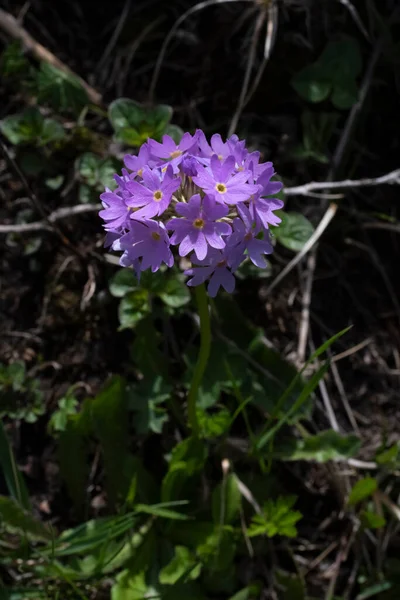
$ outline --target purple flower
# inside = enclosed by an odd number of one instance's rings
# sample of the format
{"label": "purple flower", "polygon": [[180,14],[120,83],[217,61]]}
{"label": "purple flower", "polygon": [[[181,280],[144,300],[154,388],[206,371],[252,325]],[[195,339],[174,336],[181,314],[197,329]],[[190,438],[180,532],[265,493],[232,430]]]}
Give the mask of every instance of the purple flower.
{"label": "purple flower", "polygon": [[185,256],[193,250],[199,260],[203,260],[206,256],[210,246],[217,249],[221,249],[225,247],[225,242],[221,236],[231,234],[231,227],[226,223],[216,221],[227,215],[229,211],[227,207],[216,203],[213,197],[205,196],[202,202],[200,194],[193,195],[188,203],[179,203],[175,205],[175,210],[183,218],[173,218],[166,223],[166,228],[175,231],[171,237],[171,244],[179,244],[179,252],[180,256]]}
{"label": "purple flower", "polygon": [[200,266],[186,270],[184,273],[192,278],[187,282],[187,286],[196,286],[201,284],[210,279],[207,289],[208,293],[211,297],[215,297],[221,285],[228,293],[233,293],[235,286],[235,280],[234,276],[229,268],[229,261],[223,252],[216,250],[210,250],[206,258],[202,261],[191,261]]}
{"label": "purple flower", "polygon": [[135,176],[142,177],[144,166],[150,167],[155,166],[155,161],[151,161],[151,155],[148,143],[144,143],[140,148],[139,152],[137,156],[133,155],[125,155],[124,159],[124,163],[126,167],[132,171]]}
{"label": "purple flower", "polygon": [[263,230],[264,239],[260,239],[256,236],[261,232],[260,228],[253,219],[249,210],[244,204],[238,205],[239,218],[234,219],[233,223],[234,233],[231,235],[227,244],[226,252],[229,257],[231,263],[237,268],[244,258],[244,254],[246,250],[250,259],[258,268],[266,268],[266,264],[263,254],[272,254],[273,248],[269,239],[269,234],[268,230]]}
{"label": "purple flower", "polygon": [[183,136],[179,144],[176,144],[174,140],[168,135],[164,135],[161,143],[151,139],[148,142],[150,151],[153,156],[164,159],[177,159],[182,160],[182,156],[184,152],[189,151],[197,144],[197,133],[193,136],[187,132]]}
{"label": "purple flower", "polygon": [[116,250],[120,250],[124,251],[121,261],[122,266],[128,266],[133,265],[136,271],[143,271],[149,268],[154,272],[158,270],[163,262],[169,267],[172,267],[174,261],[172,253],[170,249],[170,242],[165,227],[161,224],[151,220],[143,221],[131,221],[130,230],[119,239],[112,247]]}
{"label": "purple flower", "polygon": [[133,195],[126,200],[129,207],[143,207],[131,214],[131,218],[136,219],[148,219],[157,215],[161,215],[168,207],[173,193],[177,190],[181,183],[180,178],[174,177],[172,167],[168,166],[166,171],[164,177],[155,169],[152,170],[147,167],[143,168],[143,183],[132,181],[126,184],[127,189]]}
{"label": "purple flower", "polygon": [[282,182],[270,182],[271,177],[275,174],[273,166],[271,162],[258,166],[264,168],[259,175],[256,180],[257,184],[261,186],[260,196],[267,196],[274,195],[279,192],[280,192],[283,186]]}
{"label": "purple flower", "polygon": [[268,230],[269,225],[276,226],[281,222],[281,218],[279,216],[275,215],[273,211],[280,209],[285,205],[281,200],[274,198],[262,198],[257,194],[251,198],[249,208],[251,216],[256,222],[260,226]]}
{"label": "purple flower", "polygon": [[185,155],[182,160],[181,162],[181,166],[182,172],[186,175],[190,177],[197,175],[198,170],[197,165],[198,167],[198,160],[193,156],[189,155]]}
{"label": "purple flower", "polygon": [[[138,277],[144,269],[158,270],[163,263],[169,266],[173,265],[172,244],[178,245],[179,256],[190,256],[193,267],[185,272],[190,276],[189,286],[199,285],[208,279],[208,293],[214,297],[221,286],[230,293],[235,287],[234,272],[247,257],[259,268],[266,267],[265,257],[273,251],[268,226],[277,226],[281,219],[273,212],[283,207],[283,201],[273,197],[282,187],[282,183],[271,181],[275,171],[271,162],[260,163],[260,152],[249,152],[244,141],[233,135],[224,141],[219,134],[213,135],[209,143],[202,131],[197,130],[194,136],[186,132],[178,145],[169,135],[164,135],[161,143],[149,139],[139,150],[138,155],[125,155],[125,169],[114,177],[118,187],[114,192],[107,188],[101,196],[103,208],[100,212],[106,232],[105,246],[121,253],[120,264],[134,269]],[[171,231],[170,239],[167,230]]]}
{"label": "purple flower", "polygon": [[210,144],[208,144],[206,137],[201,130],[197,130],[198,138],[198,144],[200,151],[200,156],[207,158],[211,158],[212,154],[216,154],[218,159],[221,160],[228,158],[228,156],[234,155],[237,145],[242,143],[236,135],[232,135],[226,142],[223,142],[220,134],[215,134],[211,137]]}
{"label": "purple flower", "polygon": [[240,173],[233,174],[235,166],[235,160],[233,156],[229,156],[225,161],[221,163],[216,155],[212,155],[210,163],[210,171],[199,164],[197,176],[193,177],[194,183],[203,189],[206,194],[213,195],[217,201],[230,205],[248,200],[250,196],[258,191],[258,186],[247,183],[251,173],[250,171],[244,171]]}
{"label": "purple flower", "polygon": [[99,216],[106,222],[105,229],[109,231],[125,227],[129,222],[130,213],[129,210],[129,206],[121,195],[119,195],[118,191],[113,192],[107,187],[106,191],[100,196],[104,209],[99,212]]}

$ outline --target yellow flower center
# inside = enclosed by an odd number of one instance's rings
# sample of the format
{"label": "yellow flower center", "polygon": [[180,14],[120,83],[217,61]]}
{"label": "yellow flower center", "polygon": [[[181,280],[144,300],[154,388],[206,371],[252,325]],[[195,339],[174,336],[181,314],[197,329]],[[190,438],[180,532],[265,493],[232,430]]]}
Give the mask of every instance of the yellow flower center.
{"label": "yellow flower center", "polygon": [[182,155],[182,151],[180,150],[176,150],[170,153],[170,157],[173,159],[178,157]]}
{"label": "yellow flower center", "polygon": [[157,190],[153,195],[153,197],[154,201],[159,202],[160,202],[163,196],[163,194],[161,190]]}
{"label": "yellow flower center", "polygon": [[222,154],[218,154],[218,159],[221,161],[223,159],[223,155]]}
{"label": "yellow flower center", "polygon": [[161,238],[160,234],[156,232],[152,232],[151,234],[152,238],[156,241],[159,241]]}
{"label": "yellow flower center", "polygon": [[215,187],[215,188],[219,193],[223,194],[227,192],[227,188],[225,184],[221,183],[217,183]]}
{"label": "yellow flower center", "polygon": [[225,259],[223,260],[222,260],[217,263],[217,267],[222,267],[226,266],[227,263]]}
{"label": "yellow flower center", "polygon": [[198,218],[194,221],[193,225],[198,229],[202,229],[203,228],[205,223],[203,219],[199,218]]}
{"label": "yellow flower center", "polygon": [[137,171],[137,175],[140,177],[142,177],[143,172],[143,168],[142,168]]}

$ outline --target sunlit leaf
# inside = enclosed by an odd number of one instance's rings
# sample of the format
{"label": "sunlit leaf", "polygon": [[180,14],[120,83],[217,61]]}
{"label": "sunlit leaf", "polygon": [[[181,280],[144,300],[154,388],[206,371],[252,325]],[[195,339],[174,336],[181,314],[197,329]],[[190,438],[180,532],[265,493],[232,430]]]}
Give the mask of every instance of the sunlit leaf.
{"label": "sunlit leaf", "polygon": [[386,525],[386,519],[381,515],[371,511],[366,510],[361,512],[360,517],[362,526],[366,529],[380,529]]}
{"label": "sunlit leaf", "polygon": [[276,238],[282,245],[291,250],[299,252],[314,232],[314,227],[306,217],[300,213],[282,211],[280,214],[282,221],[280,225],[273,230]]}
{"label": "sunlit leaf", "polygon": [[175,546],[175,554],[173,558],[159,573],[159,580],[161,584],[173,585],[183,578],[196,580],[199,576],[201,571],[201,565],[196,560],[195,556],[191,553],[189,549],[184,546]]}
{"label": "sunlit leaf", "polygon": [[273,537],[276,535],[280,535],[288,537],[295,537],[297,534],[296,523],[302,518],[302,514],[298,511],[291,510],[296,501],[296,496],[281,496],[275,501],[270,499],[263,505],[262,514],[255,514],[247,531],[247,536],[252,537],[263,535],[269,537]]}
{"label": "sunlit leaf", "polygon": [[377,489],[377,482],[375,478],[369,477],[364,478],[356,482],[351,491],[348,499],[348,503],[351,507],[366,499],[370,497]]}
{"label": "sunlit leaf", "polygon": [[117,140],[132,146],[139,146],[149,138],[160,139],[164,133],[172,115],[172,108],[165,105],[158,105],[153,107],[143,105],[130,99],[121,98],[112,102],[109,107],[108,113],[110,122],[114,128]]}
{"label": "sunlit leaf", "polygon": [[342,435],[332,430],[328,430],[315,435],[311,435],[305,438],[299,440],[293,439],[280,446],[279,445],[274,448],[274,456],[283,460],[301,460],[321,462],[344,460],[356,455],[360,448],[361,443],[358,437],[354,435]]}
{"label": "sunlit leaf", "polygon": [[44,119],[39,110],[35,107],[26,108],[22,113],[8,116],[1,121],[0,122],[0,129],[4,136],[13,144],[17,144],[29,142],[34,142],[40,138],[43,129]]}

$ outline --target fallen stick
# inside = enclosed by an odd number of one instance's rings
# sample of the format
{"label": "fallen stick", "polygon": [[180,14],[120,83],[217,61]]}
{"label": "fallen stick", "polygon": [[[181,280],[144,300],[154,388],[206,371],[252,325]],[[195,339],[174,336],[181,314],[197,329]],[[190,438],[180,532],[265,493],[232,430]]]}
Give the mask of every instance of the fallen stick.
{"label": "fallen stick", "polygon": [[45,47],[34,39],[19,23],[16,18],[4,10],[0,9],[0,28],[9,36],[20,41],[26,51],[30,52],[38,59],[47,63],[76,78],[85,90],[90,101],[94,104],[102,106],[102,97],[100,93],[92,87],[84,80],[73,72],[70,68]]}

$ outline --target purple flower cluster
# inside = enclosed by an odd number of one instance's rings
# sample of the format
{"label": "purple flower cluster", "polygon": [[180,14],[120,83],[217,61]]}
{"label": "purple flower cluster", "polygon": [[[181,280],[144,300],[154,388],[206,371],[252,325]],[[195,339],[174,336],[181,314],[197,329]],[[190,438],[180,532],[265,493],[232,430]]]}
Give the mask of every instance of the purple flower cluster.
{"label": "purple flower cluster", "polygon": [[259,268],[266,267],[265,256],[273,251],[270,239],[269,226],[280,224],[280,218],[273,212],[283,206],[282,201],[271,197],[282,189],[282,183],[271,181],[274,171],[272,163],[259,163],[259,152],[248,152],[244,142],[234,135],[224,142],[219,134],[213,135],[209,144],[202,130],[197,130],[194,136],[186,132],[178,145],[166,134],[161,143],[150,139],[141,147],[137,156],[126,155],[121,176],[115,175],[117,187],[114,191],[107,189],[101,196],[103,207],[100,214],[107,232],[106,246],[122,253],[120,265],[133,267],[137,275],[149,268],[155,273],[164,262],[170,268],[175,261],[170,246],[177,246],[180,257],[188,257],[193,266],[184,272],[190,277],[187,285],[196,286],[208,280],[208,294],[214,298],[221,286],[228,292],[233,292],[235,285],[234,273],[247,257]]}

